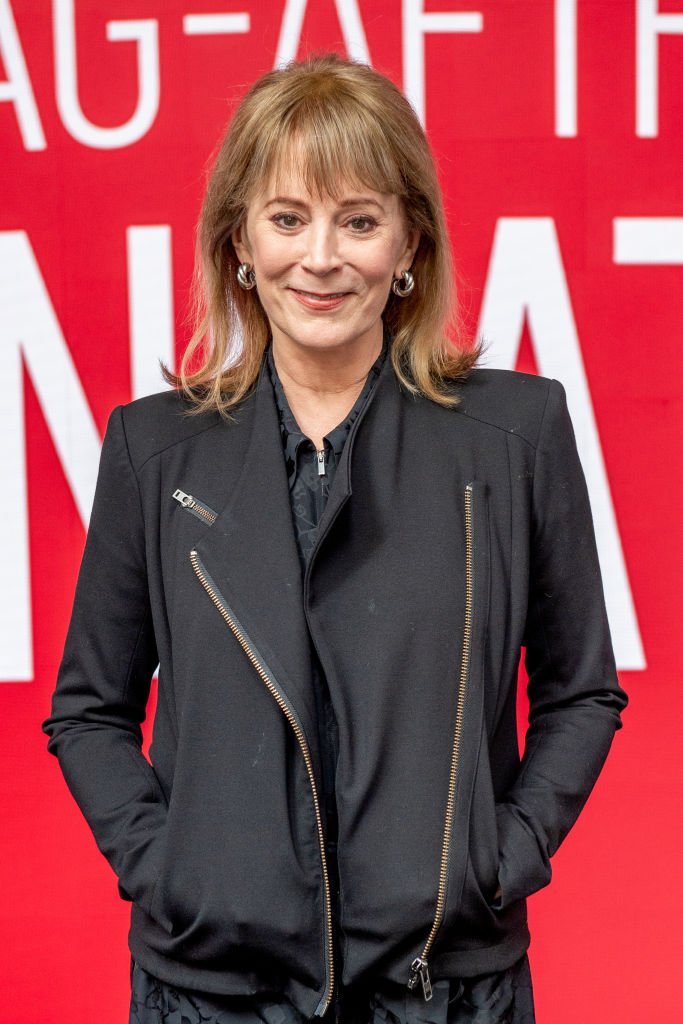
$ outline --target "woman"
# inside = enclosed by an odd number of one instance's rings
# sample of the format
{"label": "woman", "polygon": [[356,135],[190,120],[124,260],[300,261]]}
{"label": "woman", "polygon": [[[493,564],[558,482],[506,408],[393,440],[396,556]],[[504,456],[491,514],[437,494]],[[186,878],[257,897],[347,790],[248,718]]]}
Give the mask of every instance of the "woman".
{"label": "woman", "polygon": [[[617,680],[587,490],[561,383],[541,376],[476,367],[482,345],[467,348],[457,316],[442,200],[428,143],[410,105],[392,82],[365,65],[322,54],[264,75],[247,93],[233,119],[208,182],[198,230],[197,327],[177,377],[163,368],[172,389],[115,407],[107,423],[94,505],[50,717],[42,724],[59,765],[131,907],[132,1021],[282,1021],[533,1022],[525,898],[551,880],[550,859],[576,819],[602,767],[627,699]],[[515,691],[521,646],[529,675],[530,722],[522,761],[516,744]],[[160,686],[149,761],[141,754],[141,724],[156,663]]]}

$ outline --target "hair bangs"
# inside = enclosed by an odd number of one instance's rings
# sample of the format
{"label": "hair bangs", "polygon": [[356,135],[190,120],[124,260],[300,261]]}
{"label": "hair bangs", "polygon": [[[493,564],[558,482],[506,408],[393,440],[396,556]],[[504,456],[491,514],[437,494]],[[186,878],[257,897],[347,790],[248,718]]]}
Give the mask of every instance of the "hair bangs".
{"label": "hair bangs", "polygon": [[327,196],[339,201],[348,187],[358,190],[369,188],[380,193],[403,196],[405,187],[397,162],[387,150],[386,137],[380,126],[353,102],[334,102],[303,96],[300,103],[285,117],[277,119],[271,131],[263,134],[264,149],[257,160],[263,172],[262,181],[270,181],[278,193],[283,177],[290,176],[301,181],[306,191],[319,198]]}

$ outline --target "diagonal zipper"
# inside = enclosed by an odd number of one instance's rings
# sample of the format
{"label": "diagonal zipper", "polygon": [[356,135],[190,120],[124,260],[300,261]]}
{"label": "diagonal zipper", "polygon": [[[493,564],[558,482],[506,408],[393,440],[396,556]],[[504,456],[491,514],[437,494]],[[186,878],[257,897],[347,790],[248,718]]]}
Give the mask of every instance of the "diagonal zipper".
{"label": "diagonal zipper", "polygon": [[462,726],[470,656],[473,608],[473,550],[472,519],[473,485],[469,482],[465,487],[465,616],[459,681],[457,693],[456,711],[443,839],[435,915],[430,932],[421,953],[411,963],[408,985],[409,990],[415,989],[419,978],[425,1000],[430,1000],[433,994],[428,964],[428,957],[435,938],[443,919],[449,864],[455,797],[457,783]]}
{"label": "diagonal zipper", "polygon": [[192,566],[203,587],[242,647],[253,666],[287,718],[299,743],[304,759],[312,791],[319,843],[324,889],[326,944],[325,955],[326,989],[314,1015],[323,1016],[329,1006],[334,988],[334,966],[330,887],[321,812],[310,752],[306,738],[296,714],[276,683],[272,673],[265,665],[264,659],[258,654],[245,631],[228,605],[201,561],[195,549],[189,553]]}

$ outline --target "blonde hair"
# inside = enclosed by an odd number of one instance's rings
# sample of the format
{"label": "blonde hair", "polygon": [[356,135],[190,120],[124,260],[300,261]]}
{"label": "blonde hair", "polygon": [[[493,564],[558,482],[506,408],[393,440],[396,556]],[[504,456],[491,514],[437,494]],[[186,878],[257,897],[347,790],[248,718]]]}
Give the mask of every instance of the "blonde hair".
{"label": "blonde hair", "polygon": [[237,281],[238,259],[230,235],[246,218],[249,200],[271,178],[292,165],[294,144],[302,154],[296,167],[310,193],[338,199],[346,184],[399,196],[407,223],[421,234],[411,269],[416,287],[403,299],[390,291],[382,317],[392,337],[390,355],[397,378],[408,391],[449,407],[460,401],[448,384],[465,378],[483,352],[482,340],[469,348],[457,300],[454,267],[437,174],[427,138],[411,104],[389,79],[366,64],[328,53],[314,53],[301,61],[293,61],[260,77],[247,91],[228,126],[209,176],[196,231],[195,265],[191,288],[190,322],[194,328],[177,375],[161,364],[163,378],[191,399],[190,413],[217,409],[224,416],[252,390],[270,337],[270,326],[256,289],[244,290]]}

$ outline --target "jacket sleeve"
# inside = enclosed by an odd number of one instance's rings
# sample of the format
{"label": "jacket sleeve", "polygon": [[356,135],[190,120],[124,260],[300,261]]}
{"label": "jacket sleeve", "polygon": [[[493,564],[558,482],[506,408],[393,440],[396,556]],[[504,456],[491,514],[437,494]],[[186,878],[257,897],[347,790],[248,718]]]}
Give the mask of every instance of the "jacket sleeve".
{"label": "jacket sleeve", "polygon": [[147,583],[144,527],[138,482],[129,456],[121,405],[110,413],[101,452],[92,513],[79,571],[72,610],[49,717],[41,725],[48,738],[47,750],[56,756],[69,789],[93,833],[96,842],[118,876],[121,898],[137,902],[149,913],[155,880],[158,875],[167,804],[154,770],[141,751],[143,721],[152,677],[158,661]]}
{"label": "jacket sleeve", "polygon": [[551,378],[535,456],[532,505],[530,576],[527,618],[523,640],[528,681],[529,720],[524,753],[515,782],[497,808],[500,898],[492,905],[498,910],[548,884],[551,877],[550,860],[577,818],[601,770],[628,699],[619,684],[607,616],[589,496],[562,383]]}

